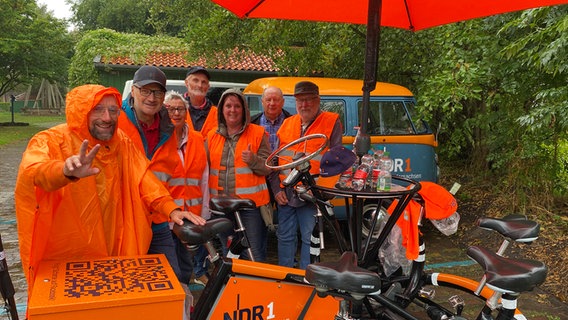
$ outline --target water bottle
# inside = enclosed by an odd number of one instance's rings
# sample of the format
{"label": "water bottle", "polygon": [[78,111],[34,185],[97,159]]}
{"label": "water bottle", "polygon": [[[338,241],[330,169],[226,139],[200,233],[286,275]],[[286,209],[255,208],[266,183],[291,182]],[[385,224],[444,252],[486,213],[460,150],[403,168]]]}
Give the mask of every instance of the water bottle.
{"label": "water bottle", "polygon": [[353,169],[354,168],[350,167],[340,175],[339,179],[335,186],[338,189],[344,190],[348,190],[351,189],[352,185],[352,181]]}
{"label": "water bottle", "polygon": [[356,191],[360,191],[364,189],[368,181],[369,175],[371,172],[372,168],[373,156],[369,154],[366,154],[361,157],[361,164],[357,168],[353,175],[352,182],[352,188]]}
{"label": "water bottle", "polygon": [[375,150],[373,153],[373,162],[372,171],[371,190],[376,190],[377,188],[378,177],[380,170],[380,159],[382,158],[383,154],[383,150]]}
{"label": "water bottle", "polygon": [[385,151],[381,157],[379,167],[380,167],[379,172],[376,190],[379,191],[390,191],[392,182],[392,176],[390,171],[393,165],[393,162],[390,156],[389,152]]}

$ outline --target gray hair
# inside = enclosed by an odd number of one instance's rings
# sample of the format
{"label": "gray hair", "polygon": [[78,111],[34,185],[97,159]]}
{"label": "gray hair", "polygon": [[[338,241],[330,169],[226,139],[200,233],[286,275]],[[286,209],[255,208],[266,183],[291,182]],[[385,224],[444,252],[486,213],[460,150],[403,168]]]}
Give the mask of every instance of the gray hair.
{"label": "gray hair", "polygon": [[184,98],[182,94],[181,94],[176,91],[171,90],[167,92],[164,99],[164,104],[169,104],[167,103],[173,100],[181,100],[186,108],[186,110],[189,106],[189,105],[188,101]]}

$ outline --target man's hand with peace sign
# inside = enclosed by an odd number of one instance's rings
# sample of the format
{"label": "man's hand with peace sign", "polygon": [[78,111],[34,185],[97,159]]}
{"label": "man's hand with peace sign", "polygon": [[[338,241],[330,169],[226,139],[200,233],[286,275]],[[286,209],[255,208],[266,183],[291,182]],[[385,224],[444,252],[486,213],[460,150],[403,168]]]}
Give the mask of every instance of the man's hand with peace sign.
{"label": "man's hand with peace sign", "polygon": [[92,165],[93,160],[101,147],[98,143],[94,148],[87,153],[88,144],[88,140],[84,140],[81,145],[80,151],[78,155],[74,155],[66,159],[63,169],[63,174],[68,177],[82,178],[98,174],[100,170]]}

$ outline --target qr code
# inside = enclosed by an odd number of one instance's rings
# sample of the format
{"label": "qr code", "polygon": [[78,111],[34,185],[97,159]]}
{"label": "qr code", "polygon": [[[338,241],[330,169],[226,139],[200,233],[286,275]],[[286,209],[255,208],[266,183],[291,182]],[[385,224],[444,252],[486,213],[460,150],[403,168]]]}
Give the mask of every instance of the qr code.
{"label": "qr code", "polygon": [[65,296],[71,298],[77,298],[89,296],[93,297],[100,296],[109,295],[127,294],[136,292],[169,290],[173,290],[173,285],[164,268],[163,264],[168,262],[163,261],[158,257],[141,257],[139,258],[107,258],[99,260],[95,260],[67,262],[65,272]]}

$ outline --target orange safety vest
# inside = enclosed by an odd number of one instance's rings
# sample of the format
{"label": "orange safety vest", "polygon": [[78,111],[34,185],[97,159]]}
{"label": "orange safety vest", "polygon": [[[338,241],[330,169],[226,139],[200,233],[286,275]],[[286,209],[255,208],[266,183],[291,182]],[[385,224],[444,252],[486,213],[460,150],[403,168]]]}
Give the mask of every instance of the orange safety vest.
{"label": "orange safety vest", "polygon": [[[189,130],[187,143],[184,152],[184,164],[180,160],[177,148],[174,150],[169,147],[170,143],[165,144],[168,148],[159,148],[151,163],[150,169],[166,187],[169,191],[177,205],[197,215],[201,215],[203,200],[203,193],[201,189],[201,182],[207,163],[207,158],[201,135],[198,131]],[[172,160],[176,160],[176,164],[172,167]],[[171,138],[169,140],[177,140]]]}
{"label": "orange safety vest", "polygon": [[[218,119],[217,114],[218,111],[216,106],[211,106],[211,108],[205,121],[200,132],[204,141],[207,137],[209,132],[214,129],[218,126]],[[195,131],[191,118],[189,111],[187,112],[186,113],[186,122],[189,126],[190,130],[194,130]]]}
{"label": "orange safety vest", "polygon": [[[261,206],[269,203],[270,199],[265,177],[256,175],[241,158],[241,153],[251,145],[252,150],[258,150],[265,134],[265,129],[261,126],[249,124],[241,134],[236,145],[233,168],[235,179],[235,194],[241,197],[254,200],[257,206]],[[217,195],[223,193],[222,186],[219,186],[219,176],[221,172],[228,169],[225,167],[221,167],[221,159],[226,138],[215,131],[211,131],[208,137],[208,145],[210,157],[210,164],[209,187],[211,195]]]}
{"label": "orange safety vest", "polygon": [[[281,147],[301,137],[301,119],[299,115],[295,115],[285,119],[282,125],[279,129],[277,133]],[[317,133],[324,134],[329,138],[333,131],[334,125],[339,117],[338,114],[330,112],[321,112],[308,128],[304,134],[304,136]],[[282,155],[292,157],[295,152],[293,151],[310,153],[316,150],[319,144],[318,141],[308,141],[305,152],[304,149],[304,144],[297,145],[296,150],[289,150],[282,153]],[[310,160],[310,172],[312,175],[319,174],[320,162],[322,155],[329,149],[326,146],[321,153]],[[289,174],[290,170],[282,170],[280,174],[280,179],[282,180]]]}
{"label": "orange safety vest", "polygon": [[[173,175],[172,168],[176,168],[181,162],[177,153],[177,140],[174,132],[171,137],[156,150],[150,162],[148,169],[154,173],[157,177],[169,190],[168,181]],[[125,114],[121,113],[119,117],[119,128],[127,134],[141,152],[145,154],[145,151],[141,137],[139,132],[135,125],[131,122]],[[165,215],[151,214],[153,224],[160,224],[169,221]],[[180,208],[183,206],[176,201]],[[199,215],[198,212],[192,212]]]}

